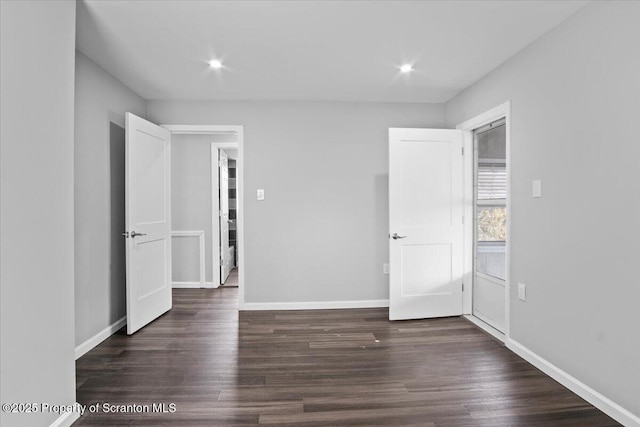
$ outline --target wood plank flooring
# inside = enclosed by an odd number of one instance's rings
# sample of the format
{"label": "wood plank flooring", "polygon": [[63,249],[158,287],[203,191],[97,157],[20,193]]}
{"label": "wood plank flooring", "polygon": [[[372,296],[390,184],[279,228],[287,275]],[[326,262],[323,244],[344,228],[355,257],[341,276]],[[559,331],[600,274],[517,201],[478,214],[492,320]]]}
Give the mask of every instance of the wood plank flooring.
{"label": "wood plank flooring", "polygon": [[[174,289],[173,310],[129,338],[122,329],[77,361],[77,401],[83,404],[100,404],[98,413],[85,413],[74,425],[256,426],[613,426],[617,423],[514,354],[462,318],[451,318],[417,321],[388,322],[386,309],[248,312],[237,313],[237,288],[214,289]],[[111,405],[149,405],[149,413],[104,413],[103,403]],[[152,403],[175,403],[175,413],[153,412]]]}
{"label": "wood plank flooring", "polygon": [[223,286],[228,287],[237,287],[239,283],[238,271],[238,267],[234,267],[230,272],[230,273]]}

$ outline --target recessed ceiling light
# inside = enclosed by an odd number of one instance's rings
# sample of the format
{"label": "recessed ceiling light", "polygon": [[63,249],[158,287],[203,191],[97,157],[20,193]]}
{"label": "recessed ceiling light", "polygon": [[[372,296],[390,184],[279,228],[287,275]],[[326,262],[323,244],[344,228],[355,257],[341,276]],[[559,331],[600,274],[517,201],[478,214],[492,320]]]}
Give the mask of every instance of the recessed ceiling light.
{"label": "recessed ceiling light", "polygon": [[400,71],[403,73],[408,73],[412,71],[413,69],[413,65],[411,64],[404,64],[400,67]]}
{"label": "recessed ceiling light", "polygon": [[214,59],[209,61],[209,66],[214,69],[221,69],[222,67],[222,62],[219,60]]}

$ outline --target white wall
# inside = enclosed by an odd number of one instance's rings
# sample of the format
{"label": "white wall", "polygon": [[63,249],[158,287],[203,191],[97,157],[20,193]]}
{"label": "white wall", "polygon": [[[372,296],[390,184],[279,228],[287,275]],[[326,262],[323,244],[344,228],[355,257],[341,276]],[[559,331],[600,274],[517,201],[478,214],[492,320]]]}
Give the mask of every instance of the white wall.
{"label": "white wall", "polygon": [[[1,320],[1,389],[2,403],[32,402],[70,405],[75,402],[74,325],[74,238],[73,182],[74,178],[73,148],[75,17],[75,1],[35,2],[2,2],[0,6],[1,24],[0,42],[1,142],[0,148],[1,174],[0,208]],[[56,413],[14,414],[1,411],[0,422],[3,426],[26,426],[49,425],[59,417]]]}
{"label": "white wall", "polygon": [[[511,335],[515,340],[633,413],[640,416],[640,333],[638,329],[638,302],[640,298],[640,221],[640,146],[637,129],[640,116],[640,2],[594,2],[446,104],[447,124],[453,126],[508,100],[512,100],[512,230]],[[543,198],[533,200],[531,193],[532,179],[542,179]],[[527,283],[527,302],[516,299],[517,282]]]}
{"label": "white wall", "polygon": [[[438,127],[443,125],[443,105],[425,104],[336,103],[326,102],[227,102],[149,101],[146,108],[151,121],[164,124],[199,124],[244,125],[245,239],[245,293],[247,302],[286,302],[376,300],[388,298],[388,276],[382,275],[382,264],[388,260],[388,127]],[[265,201],[256,201],[255,196],[257,188],[265,188]]]}
{"label": "white wall", "polygon": [[124,112],[130,112],[145,117],[145,101],[85,56],[76,52],[75,131],[75,315],[76,319],[75,340],[76,347],[126,315],[125,289],[124,238],[120,235],[124,230]]}

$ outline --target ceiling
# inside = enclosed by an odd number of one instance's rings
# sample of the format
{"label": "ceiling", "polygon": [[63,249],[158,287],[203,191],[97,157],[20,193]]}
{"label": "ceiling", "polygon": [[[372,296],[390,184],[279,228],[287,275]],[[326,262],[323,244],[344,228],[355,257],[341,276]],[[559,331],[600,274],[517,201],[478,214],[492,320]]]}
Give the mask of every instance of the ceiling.
{"label": "ceiling", "polygon": [[[198,1],[186,0],[106,1],[85,0],[78,3],[76,48],[145,99],[236,100],[323,100],[389,102],[445,102],[584,6],[584,1]],[[211,70],[207,63],[212,58],[222,59],[222,70]],[[412,62],[415,71],[402,75],[397,67]]]}

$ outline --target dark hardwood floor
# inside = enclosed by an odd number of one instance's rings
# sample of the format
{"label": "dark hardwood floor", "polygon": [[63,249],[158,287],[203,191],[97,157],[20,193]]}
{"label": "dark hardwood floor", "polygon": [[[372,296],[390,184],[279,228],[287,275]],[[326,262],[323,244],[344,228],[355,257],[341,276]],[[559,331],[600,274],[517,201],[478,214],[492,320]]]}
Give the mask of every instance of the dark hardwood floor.
{"label": "dark hardwood floor", "polygon": [[[613,426],[617,423],[514,354],[464,319],[451,318],[417,321],[388,322],[386,309],[367,309],[237,313],[237,288],[214,289],[175,289],[172,311],[130,337],[121,330],[77,361],[77,400],[83,404],[100,404],[99,413],[85,413],[74,425],[127,425],[214,426],[261,425],[314,426]],[[104,413],[103,403],[111,405],[149,405],[149,413]],[[175,403],[175,413],[153,413],[153,403]]]}

